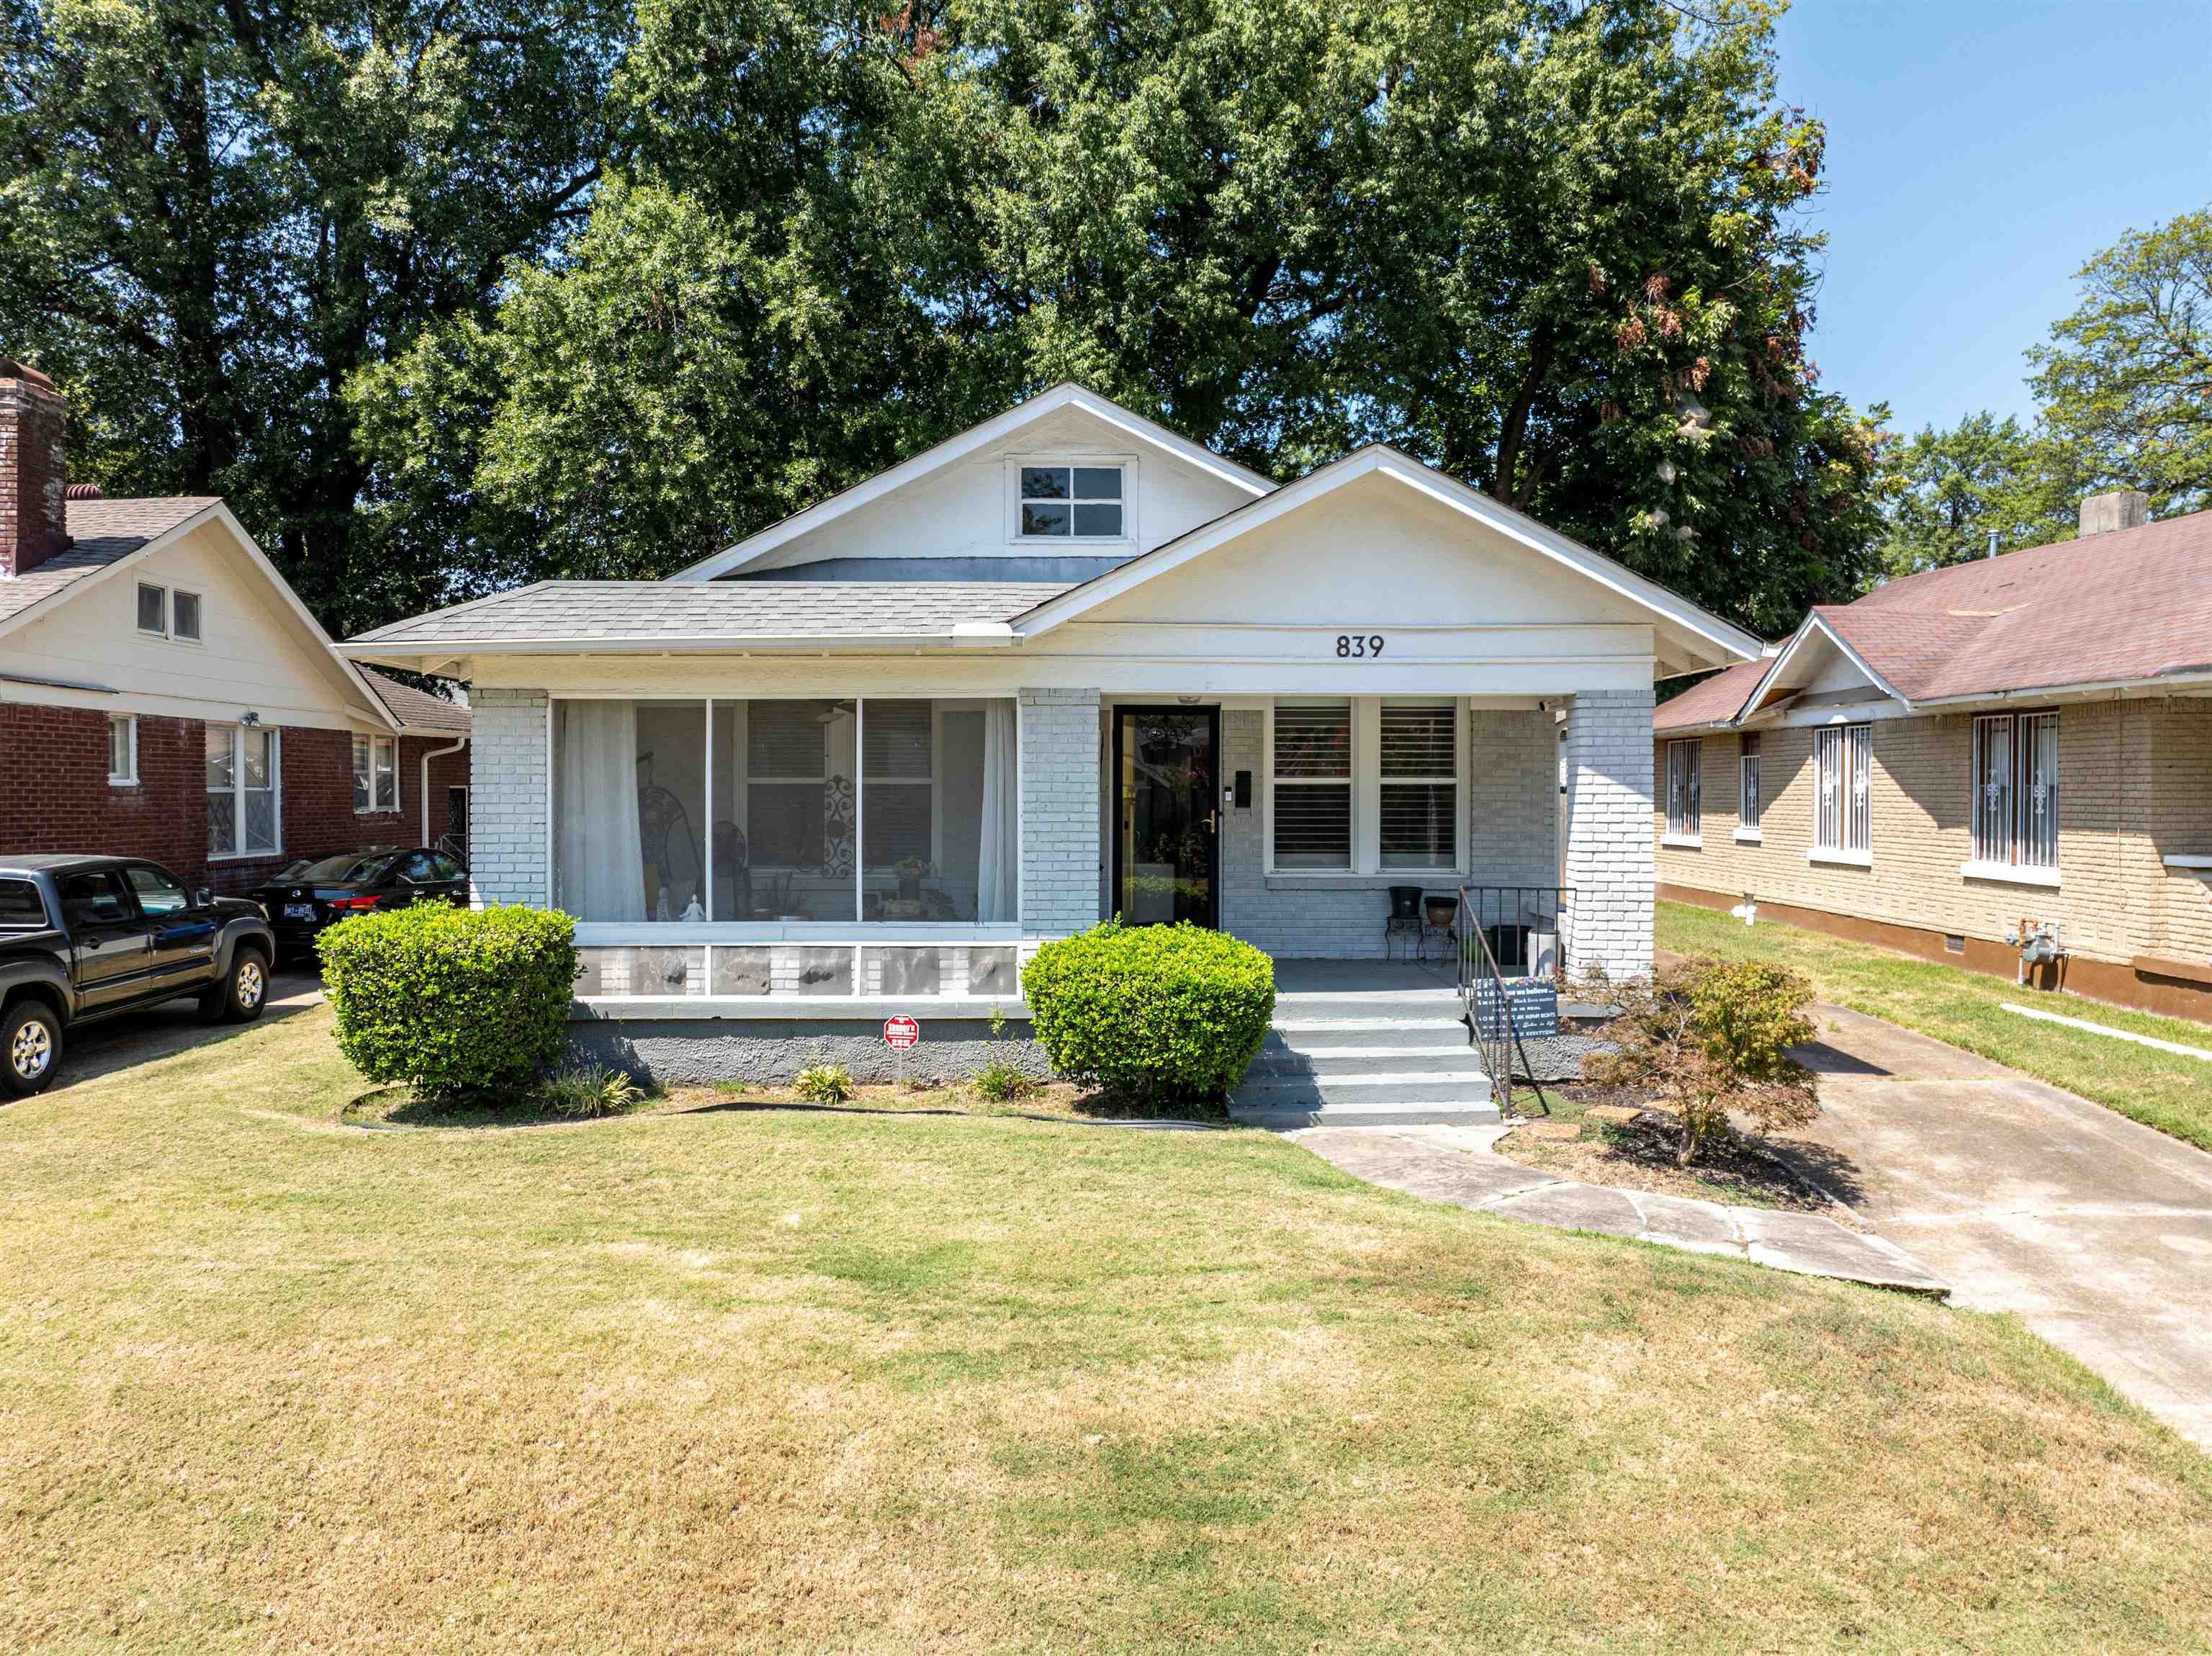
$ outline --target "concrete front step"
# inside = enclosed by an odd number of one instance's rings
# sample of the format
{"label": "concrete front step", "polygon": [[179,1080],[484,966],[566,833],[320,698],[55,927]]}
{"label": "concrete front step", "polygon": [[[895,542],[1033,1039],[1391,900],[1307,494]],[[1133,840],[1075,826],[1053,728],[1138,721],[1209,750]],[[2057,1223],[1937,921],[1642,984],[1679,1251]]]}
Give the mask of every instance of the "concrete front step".
{"label": "concrete front step", "polygon": [[1432,1016],[1410,1018],[1382,1017],[1331,1020],[1277,1020],[1271,1028],[1263,1049],[1295,1051],[1456,1047],[1464,1050],[1470,1045],[1464,1022]]}
{"label": "concrete front step", "polygon": [[1284,1131],[1317,1126],[1388,1127],[1427,1125],[1480,1125],[1498,1123],[1502,1114],[1493,1103],[1396,1101],[1384,1101],[1310,1104],[1255,1105],[1244,1101],[1241,1094],[1230,1105],[1229,1114],[1241,1124]]}
{"label": "concrete front step", "polygon": [[1440,1107],[1462,1104],[1488,1105],[1493,1099],[1491,1079],[1478,1068],[1462,1067],[1431,1072],[1405,1070],[1351,1074],[1334,1071],[1319,1074],[1249,1074],[1233,1096],[1233,1101],[1257,1108],[1347,1105],[1413,1103]]}
{"label": "concrete front step", "polygon": [[1363,1076],[1391,1072],[1455,1073],[1480,1067],[1475,1053],[1463,1036],[1456,1040],[1413,1046],[1332,1047],[1280,1047],[1264,1046],[1247,1072],[1249,1077],[1311,1076]]}
{"label": "concrete front step", "polygon": [[1461,1002],[1455,991],[1393,991],[1382,992],[1316,992],[1278,995],[1273,1020],[1279,1025],[1329,1021],[1385,1019],[1449,1022],[1461,1016]]}

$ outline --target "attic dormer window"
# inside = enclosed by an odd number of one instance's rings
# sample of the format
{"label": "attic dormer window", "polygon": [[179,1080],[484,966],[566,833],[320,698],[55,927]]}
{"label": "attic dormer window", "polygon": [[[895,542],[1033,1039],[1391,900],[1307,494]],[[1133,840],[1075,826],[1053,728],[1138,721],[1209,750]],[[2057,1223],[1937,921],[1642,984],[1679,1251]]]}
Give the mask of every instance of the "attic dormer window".
{"label": "attic dormer window", "polygon": [[1123,536],[1123,471],[1120,466],[1024,466],[1020,467],[1019,534],[1024,538],[1118,539]]}

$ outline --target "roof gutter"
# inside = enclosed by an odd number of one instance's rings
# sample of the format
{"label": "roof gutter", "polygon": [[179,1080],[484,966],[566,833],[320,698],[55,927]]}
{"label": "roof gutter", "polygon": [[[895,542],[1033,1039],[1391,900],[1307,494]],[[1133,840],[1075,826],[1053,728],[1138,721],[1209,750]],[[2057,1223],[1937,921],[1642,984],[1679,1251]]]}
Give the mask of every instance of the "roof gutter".
{"label": "roof gutter", "polygon": [[1912,705],[1916,709],[1940,708],[1972,703],[2007,702],[2065,695],[2088,695],[2137,691],[2150,693],[2199,688],[2212,688],[2212,666],[2193,666],[2158,675],[2109,680],[1987,690],[1923,700]]}
{"label": "roof gutter", "polygon": [[418,793],[421,819],[421,844],[427,846],[432,844],[429,834],[429,775],[431,761],[459,752],[469,745],[470,737],[463,736],[447,747],[425,751],[420,760],[420,784]]}

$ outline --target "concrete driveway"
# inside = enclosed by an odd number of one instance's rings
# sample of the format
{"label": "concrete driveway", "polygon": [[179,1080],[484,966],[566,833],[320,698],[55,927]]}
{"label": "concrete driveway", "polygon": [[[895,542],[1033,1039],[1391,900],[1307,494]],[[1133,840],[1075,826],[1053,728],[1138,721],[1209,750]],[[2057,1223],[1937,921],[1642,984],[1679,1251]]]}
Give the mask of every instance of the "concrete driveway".
{"label": "concrete driveway", "polygon": [[1917,1257],[1952,1283],[1954,1304],[2012,1313],[2197,1443],[2212,1449],[2212,1156],[2043,1082],[1875,1018],[1825,1004],[1815,1009],[1823,1039],[1798,1055],[1820,1075],[1821,1118],[1776,1147],[1859,1212],[1875,1232]]}
{"label": "concrete driveway", "polygon": [[[51,1090],[58,1094],[76,1084],[236,1033],[240,1026],[201,1023],[193,999],[178,999],[70,1029],[65,1034],[61,1071]],[[319,972],[314,966],[293,963],[272,969],[264,1019],[283,1017],[319,1003],[324,996]]]}

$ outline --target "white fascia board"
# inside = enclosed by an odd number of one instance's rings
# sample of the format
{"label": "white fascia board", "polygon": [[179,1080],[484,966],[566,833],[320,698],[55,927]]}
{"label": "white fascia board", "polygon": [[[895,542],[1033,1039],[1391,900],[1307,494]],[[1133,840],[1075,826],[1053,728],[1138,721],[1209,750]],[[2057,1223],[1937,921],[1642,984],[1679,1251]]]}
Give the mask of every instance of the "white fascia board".
{"label": "white fascia board", "polygon": [[72,582],[0,625],[2,634],[53,611],[70,598],[120,576],[212,521],[222,523],[251,565],[277,594],[284,609],[329,657],[345,682],[363,695],[373,713],[349,707],[347,716],[365,718],[393,733],[402,726],[356,664],[343,654],[223,501],[219,500],[118,560]]}
{"label": "white fascia board", "polygon": [[782,545],[943,469],[1067,408],[1077,408],[1136,440],[1167,452],[1255,497],[1273,491],[1276,484],[1073,382],[1063,382],[866,480],[761,531],[734,545],[690,566],[667,579],[677,583],[710,581],[756,563]]}
{"label": "white fascia board", "polygon": [[1367,475],[1379,473],[1584,575],[1617,595],[1716,646],[1723,653],[1747,662],[1759,658],[1767,647],[1762,641],[1620,565],[1385,446],[1370,446],[1221,517],[1015,617],[1014,627],[1024,637],[1035,637]]}
{"label": "white fascia board", "polygon": [[2212,688],[2212,671],[2167,675],[2163,676],[2102,681],[1982,691],[1925,700],[1917,705],[1922,708],[1965,709],[1971,706],[2002,707],[2062,697],[2153,695],[2177,692],[2186,695]]}
{"label": "white fascia board", "polygon": [[1916,705],[1896,689],[1817,614],[1808,613],[1804,622],[1774,658],[1768,669],[1745,701],[1735,723],[1742,723],[1759,715],[1761,702],[1799,651],[1816,632],[1838,650],[1869,685],[1895,701],[1909,713]]}

